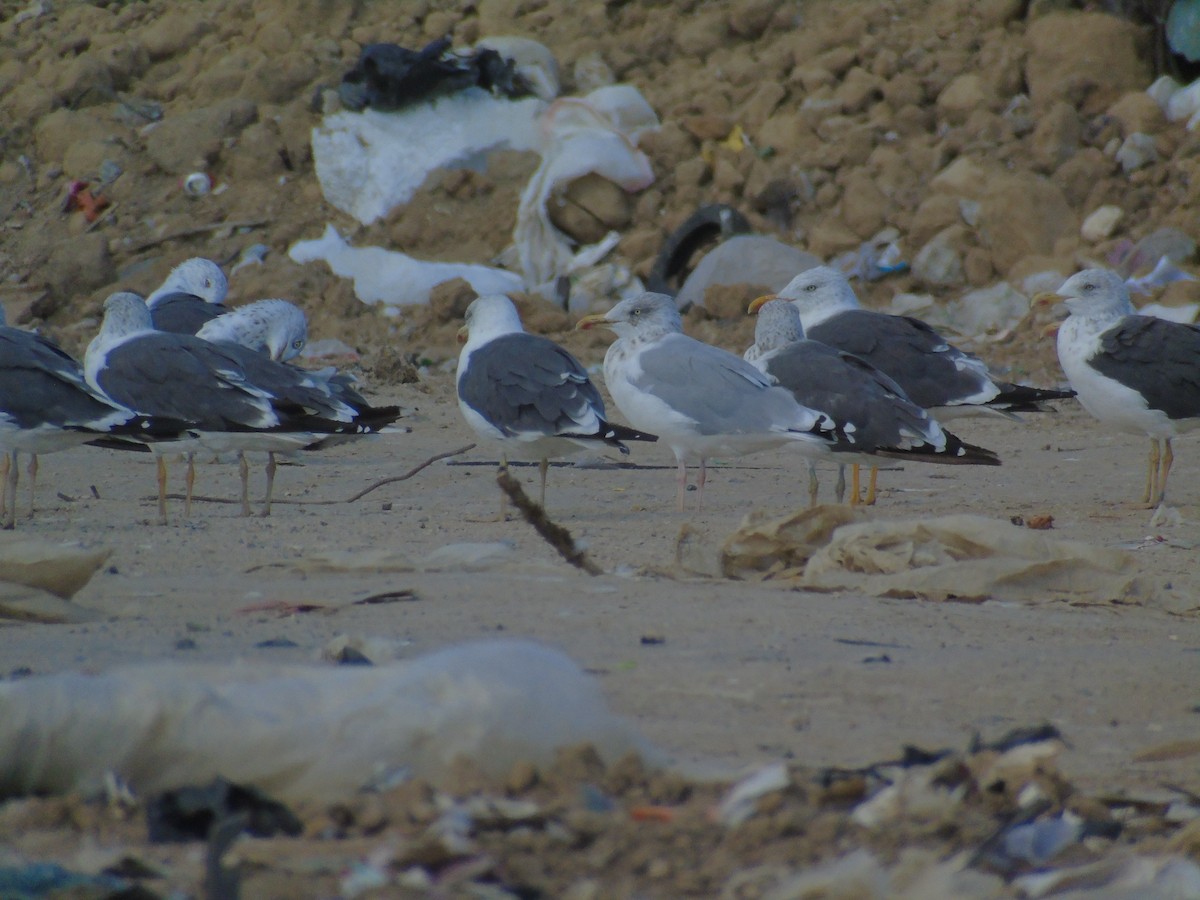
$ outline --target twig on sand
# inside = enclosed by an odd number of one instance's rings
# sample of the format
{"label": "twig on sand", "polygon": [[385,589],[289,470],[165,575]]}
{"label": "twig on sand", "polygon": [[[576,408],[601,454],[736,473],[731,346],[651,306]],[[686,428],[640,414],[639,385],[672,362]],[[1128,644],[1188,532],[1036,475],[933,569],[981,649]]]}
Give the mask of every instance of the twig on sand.
{"label": "twig on sand", "polygon": [[269,219],[228,222],[219,222],[208,225],[189,228],[157,237],[148,239],[136,245],[127,252],[136,253],[171,241],[195,236],[227,228],[231,230],[262,227],[269,224]]}
{"label": "twig on sand", "polygon": [[[414,476],[422,470],[437,461],[467,452],[477,446],[473,443],[451,451],[444,452],[430,457],[401,475],[383,478],[371,484],[344,500],[330,499],[273,499],[271,504],[314,505],[329,505],[343,503],[352,503],[378,488],[388,484],[404,481]],[[241,504],[240,498],[229,498],[194,495],[191,501],[226,504]],[[179,500],[184,499],[184,494],[166,494],[167,499]],[[143,498],[156,501],[157,497]]]}
{"label": "twig on sand", "polygon": [[518,480],[511,476],[506,465],[501,464],[497,474],[497,483],[528,523],[568,562],[591,575],[603,575],[603,570],[590,559],[584,550],[578,547],[569,531],[548,518],[543,507],[531,500],[525,493]]}

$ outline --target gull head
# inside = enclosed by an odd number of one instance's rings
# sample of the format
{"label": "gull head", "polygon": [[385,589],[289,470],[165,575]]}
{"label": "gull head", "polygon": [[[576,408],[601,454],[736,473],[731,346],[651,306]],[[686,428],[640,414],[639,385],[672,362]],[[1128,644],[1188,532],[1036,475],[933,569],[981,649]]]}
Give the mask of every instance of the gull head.
{"label": "gull head", "polygon": [[1084,270],[1068,278],[1055,294],[1063,299],[1070,313],[1101,318],[1116,318],[1135,314],[1126,283],[1119,275],[1106,269],[1094,268]]}
{"label": "gull head", "polygon": [[664,335],[682,331],[682,321],[674,299],[668,295],[650,292],[646,292],[619,302],[606,313],[584,316],[575,327],[581,331],[596,326],[609,327],[622,338],[636,338],[640,340],[653,340]]}
{"label": "gull head", "polygon": [[779,299],[791,301],[806,319],[814,313],[823,316],[841,310],[858,308],[860,304],[846,276],[837,269],[827,266],[818,266],[800,273],[775,295]]}
{"label": "gull head", "polygon": [[524,331],[520,316],[513,302],[508,296],[501,294],[480,296],[469,305],[466,311],[464,324],[457,332],[458,341],[479,343],[504,334]]}
{"label": "gull head", "polygon": [[175,267],[162,284],[152,295],[149,301],[152,305],[156,298],[171,293],[188,293],[199,297],[209,303],[221,303],[226,297],[228,290],[228,283],[226,277],[218,264],[206,258],[197,257],[186,260]]}
{"label": "gull head", "polygon": [[755,345],[762,354],[805,339],[799,312],[793,304],[785,300],[775,298],[757,306],[757,320],[755,330]]}

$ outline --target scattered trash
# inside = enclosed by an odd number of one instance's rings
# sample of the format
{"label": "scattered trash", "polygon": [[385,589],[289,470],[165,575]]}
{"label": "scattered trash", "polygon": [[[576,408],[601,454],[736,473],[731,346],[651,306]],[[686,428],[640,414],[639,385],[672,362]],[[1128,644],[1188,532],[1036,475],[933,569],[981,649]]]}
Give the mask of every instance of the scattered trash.
{"label": "scattered trash", "polygon": [[38,862],[17,866],[0,867],[0,897],[16,900],[57,897],[104,898],[131,896],[145,896],[129,893],[136,889],[124,879],[104,874],[90,875],[71,871],[55,863]]}
{"label": "scattered trash", "polygon": [[[821,264],[820,260],[811,254],[768,236],[736,234],[726,239],[704,255],[687,277],[676,296],[676,304],[682,311],[694,305],[704,307],[708,290],[714,286],[743,284],[760,287],[770,291],[780,290],[798,273]],[[744,316],[745,307],[737,311]]]}
{"label": "scattered trash", "polygon": [[421,261],[398,251],[391,251],[378,247],[351,248],[330,223],[320,239],[296,242],[288,251],[289,258],[298,263],[325,261],[336,276],[353,279],[355,295],[364,303],[382,303],[390,307],[427,303],[432,287],[458,277],[466,280],[477,294],[510,293],[525,290],[525,282],[517,273],[482,265]]}
{"label": "scattered trash", "polygon": [[844,253],[834,258],[830,264],[852,278],[856,277],[865,282],[876,281],[888,275],[903,272],[909,270],[909,264],[902,259],[902,252],[898,243],[900,235],[896,228],[887,228],[869,240],[861,244],[857,250]]}
{"label": "scattered trash", "polygon": [[1196,281],[1196,276],[1184,271],[1172,262],[1170,258],[1164,255],[1160,257],[1151,272],[1144,276],[1126,278],[1126,284],[1132,294],[1151,295],[1158,289],[1176,281]]}
{"label": "scattered trash", "polygon": [[517,72],[514,61],[487,47],[452,52],[450,38],[440,38],[417,52],[391,43],[367,44],[362,50],[354,67],[344,75],[338,91],[341,101],[348,110],[359,111],[368,107],[382,111],[396,111],[412,104],[427,102],[435,97],[477,87],[499,96],[515,98],[535,93],[532,88]]}
{"label": "scattered trash", "polygon": [[869,595],[977,602],[993,597],[1028,602],[1067,598],[1084,602],[1152,602],[1160,593],[1150,578],[1139,574],[1135,561],[1128,555],[1074,541],[1058,540],[1003,521],[970,515],[952,515],[932,518],[891,521],[856,521],[857,515],[837,506],[823,506],[780,518],[752,512],[717,552],[719,569],[726,577],[756,579],[786,579],[815,590],[855,590]]}
{"label": "scattered trash", "polygon": [[69,184],[67,196],[62,207],[64,212],[79,210],[87,222],[92,223],[98,219],[102,211],[111,206],[111,201],[103,195],[92,191],[88,182],[80,180],[74,180]]}
{"label": "scattered trash", "polygon": [[427,302],[432,286],[462,276],[480,294],[529,290],[559,302],[558,279],[572,278],[571,309],[588,308],[599,292],[620,285],[624,295],[640,292],[642,283],[629,273],[605,273],[594,287],[586,279],[620,238],[614,231],[595,244],[578,247],[551,223],[546,202],[559,187],[592,172],[629,191],[641,190],[654,180],[648,158],[635,147],[641,135],[658,127],[657,117],[637,89],[627,85],[609,85],[580,98],[561,98],[548,105],[540,99],[506,100],[472,89],[394,113],[340,112],[327,116],[312,134],[314,163],[325,197],[334,206],[367,225],[408,200],[435,168],[484,167],[487,151],[497,147],[538,151],[543,160],[522,193],[514,232],[515,262],[522,274],[477,264],[429,263],[378,248],[350,249],[330,224],[321,240],[297,242],[288,252],[295,262],[327,261],[336,274],[354,278],[356,295],[365,302],[398,305]]}
{"label": "scattered trash", "polygon": [[105,565],[111,554],[109,549],[88,549],[72,544],[57,543],[33,538],[11,538],[0,541],[0,619],[48,622],[78,622],[95,618],[95,614],[68,601]]}
{"label": "scattered trash", "polygon": [[769,793],[786,789],[791,785],[791,778],[785,763],[775,763],[762,768],[733,786],[721,801],[715,811],[717,820],[727,826],[736,826],[749,819],[757,811],[759,799]]}
{"label": "scattered trash", "polygon": [[589,741],[609,764],[630,753],[639,753],[647,765],[660,766],[664,760],[632,726],[606,710],[598,685],[563,653],[529,642],[494,640],[457,645],[397,664],[337,667],[241,663],[190,664],[172,663],[118,668],[100,675],[64,673],[0,683],[0,796],[101,791],[110,772],[144,797],[217,779],[265,791],[283,803],[340,801],[398,771],[433,780],[449,776],[459,756],[496,778],[504,777],[518,760],[549,766],[560,748]]}
{"label": "scattered trash", "polygon": [[151,843],[163,843],[207,840],[214,826],[231,817],[246,817],[242,830],[258,837],[269,837],[279,834],[294,836],[302,831],[302,824],[288,808],[256,790],[218,778],[204,787],[184,787],[163,793],[147,801],[146,814],[148,835]]}
{"label": "scattered trash", "polygon": [[189,174],[183,179],[182,188],[187,195],[193,197],[199,197],[204,196],[210,193],[213,186],[211,177],[207,174],[203,172],[194,172]]}
{"label": "scattered trash", "polygon": [[[658,255],[647,279],[647,289],[655,292],[676,295],[689,271],[692,257],[707,244],[718,243],[739,234],[745,234],[751,231],[751,225],[748,219],[735,208],[724,204],[712,204],[701,207],[669,235]],[[698,295],[703,299],[703,290]]]}
{"label": "scattered trash", "polygon": [[241,251],[237,261],[230,269],[228,275],[231,278],[242,268],[252,265],[261,264],[270,251],[270,248],[266,244],[257,243],[247,247]]}

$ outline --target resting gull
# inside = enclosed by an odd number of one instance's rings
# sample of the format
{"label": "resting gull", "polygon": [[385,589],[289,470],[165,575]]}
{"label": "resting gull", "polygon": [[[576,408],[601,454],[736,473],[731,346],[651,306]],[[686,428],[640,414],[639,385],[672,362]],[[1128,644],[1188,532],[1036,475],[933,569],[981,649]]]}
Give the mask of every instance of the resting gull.
{"label": "resting gull", "polygon": [[145,301],[151,310],[154,328],[161,331],[194,335],[207,321],[228,312],[223,304],[228,290],[227,279],[218,264],[206,258],[198,257],[186,260],[171,271],[160,287],[150,294]]}
{"label": "resting gull", "polygon": [[307,318],[298,306],[284,299],[271,298],[256,301],[233,309],[207,321],[195,332],[196,336],[209,341],[235,343],[264,354],[277,361],[286,362],[298,356],[307,342]]}
{"label": "resting gull", "polygon": [[39,455],[116,437],[138,442],[179,436],[180,423],[149,419],[108,400],[86,382],[81,365],[46,337],[6,325],[0,307],[0,450],[4,455],[0,468],[4,470],[4,490],[0,506],[5,528],[13,528],[16,516],[19,452],[29,453],[30,502],[29,515],[33,516]]}
{"label": "resting gull", "polygon": [[485,295],[470,303],[460,335],[467,337],[458,361],[456,382],[460,409],[466,422],[481,438],[500,442],[505,456],[538,460],[540,479],[540,503],[544,506],[548,459],[590,448],[614,448],[627,455],[626,440],[655,441],[657,436],[607,422],[603,400],[581,364],[563,348],[543,336],[526,333],[514,304],[506,295]]}
{"label": "resting gull", "polygon": [[832,267],[819,266],[798,274],[784,289],[766,299],[788,299],[798,308],[806,337],[861,357],[897,381],[911,400],[930,411],[940,420],[966,415],[990,414],[1011,417],[1013,413],[1039,411],[1041,401],[1069,398],[1074,392],[1036,388],[994,380],[983,360],[950,344],[933,328],[921,320],[861,308],[847,277]]}
{"label": "resting gull", "polygon": [[[998,465],[1000,461],[994,452],[965,443],[942,428],[925,409],[911,401],[893,379],[859,357],[806,338],[797,308],[782,299],[750,307],[757,312],[753,364],[791,392],[799,403],[827,415],[846,436],[848,448],[834,447],[834,459],[855,464],[851,505],[859,503],[858,463],[871,465],[871,477],[866,504],[874,503],[878,457],[936,463]],[[816,502],[817,488],[815,461],[810,458],[810,505]]]}
{"label": "resting gull", "polygon": [[683,510],[687,463],[699,463],[698,504],[702,509],[707,459],[714,455],[743,455],[791,443],[803,452],[824,455],[837,439],[829,417],[799,404],[791,393],[740,357],[684,335],[680,315],[671,296],[647,292],[617,303],[607,314],[584,316],[576,328],[611,327],[619,337],[608,349],[603,366],[607,387],[619,409],[635,427],[655,430],[674,453],[678,464],[678,506]]}
{"label": "resting gull", "polygon": [[[114,401],[142,413],[188,421],[196,437],[176,444],[188,457],[186,516],[190,510],[195,450],[202,448],[218,453],[253,450],[268,452],[267,489],[262,515],[269,514],[275,467],[274,452],[298,449],[318,443],[329,435],[377,433],[401,415],[398,407],[371,407],[348,396],[346,388],[237,345],[211,343],[196,337],[153,330],[149,310],[138,295],[122,291],[105,300],[105,318],[99,333],[88,346],[84,368],[88,383]],[[162,445],[152,446],[158,457],[159,519],[165,521],[165,464]],[[247,471],[242,466],[243,498]]]}
{"label": "resting gull", "polygon": [[1070,315],[1057,331],[1057,352],[1062,367],[1082,406],[1102,422],[1123,431],[1147,435],[1151,439],[1144,503],[1154,508],[1163,502],[1173,458],[1172,438],[1200,426],[1200,327],[1136,314],[1126,283],[1116,274],[1103,269],[1088,269],[1071,276],[1053,296],[1064,299]]}

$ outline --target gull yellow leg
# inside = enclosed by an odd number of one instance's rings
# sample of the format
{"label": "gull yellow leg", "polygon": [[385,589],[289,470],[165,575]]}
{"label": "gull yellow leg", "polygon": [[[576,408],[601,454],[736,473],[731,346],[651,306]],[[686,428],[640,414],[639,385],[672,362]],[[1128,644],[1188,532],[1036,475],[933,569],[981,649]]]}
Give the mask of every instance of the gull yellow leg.
{"label": "gull yellow leg", "polygon": [[191,507],[195,478],[194,453],[187,453],[187,466],[185,482],[185,501],[184,516],[185,520],[190,518]]}
{"label": "gull yellow leg", "polygon": [[19,477],[18,460],[18,455],[17,451],[12,451],[4,456],[5,503],[3,509],[3,528],[8,531],[15,527],[17,499],[17,486]]}
{"label": "gull yellow leg", "polygon": [[819,490],[819,483],[817,475],[815,463],[808,461],[809,481],[809,508],[816,506]]}
{"label": "gull yellow leg", "polygon": [[853,464],[851,468],[851,493],[849,505],[856,506],[860,503],[860,468],[858,464]]}
{"label": "gull yellow leg", "polygon": [[1173,461],[1173,451],[1171,438],[1166,438],[1164,442],[1165,446],[1161,456],[1161,469],[1158,481],[1156,506],[1165,501],[1166,484]]}
{"label": "gull yellow leg", "polygon": [[9,494],[8,479],[9,472],[14,463],[12,457],[16,454],[5,452],[0,463],[0,515],[4,520],[3,524],[5,528],[13,527],[7,523],[7,515]]}
{"label": "gull yellow leg", "polygon": [[159,510],[159,524],[163,525],[167,525],[166,498],[167,468],[164,456],[158,453],[157,458],[158,512]]}
{"label": "gull yellow leg", "polygon": [[260,512],[260,517],[269,517],[270,515],[273,492],[273,487],[277,465],[276,466],[275,453],[271,450],[268,454],[268,461],[265,469],[266,477],[266,489],[263,506]]}
{"label": "gull yellow leg", "polygon": [[39,459],[38,454],[32,453],[26,470],[30,480],[30,489],[29,518],[33,519],[35,508],[35,499],[37,474],[39,470]]}
{"label": "gull yellow leg", "polygon": [[867,494],[864,501],[865,505],[871,506],[875,505],[877,498],[877,487],[878,467],[872,466],[870,469]]}
{"label": "gull yellow leg", "polygon": [[1160,455],[1159,438],[1151,438],[1147,469],[1146,485],[1142,500],[1143,504],[1152,505],[1156,492]]}
{"label": "gull yellow leg", "polygon": [[249,466],[244,451],[238,451],[238,458],[241,492],[240,496],[241,504],[241,515],[248,518],[251,514],[248,496],[248,488]]}
{"label": "gull yellow leg", "polygon": [[545,510],[545,497],[547,476],[549,465],[549,460],[544,458],[539,461],[538,467],[540,478],[540,482],[539,505]]}

